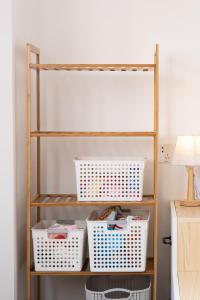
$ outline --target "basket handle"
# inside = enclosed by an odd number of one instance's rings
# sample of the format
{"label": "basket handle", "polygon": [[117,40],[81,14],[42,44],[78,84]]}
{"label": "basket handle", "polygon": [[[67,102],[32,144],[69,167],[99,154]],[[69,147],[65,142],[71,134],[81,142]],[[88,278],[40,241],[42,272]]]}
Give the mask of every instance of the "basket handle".
{"label": "basket handle", "polygon": [[118,230],[127,230],[127,228],[132,220],[132,216],[126,216],[128,217],[124,220],[125,219],[121,220],[115,220],[111,221],[113,220],[109,220],[105,221],[107,222],[107,228],[108,230],[109,226],[115,225],[119,225],[120,227],[120,225],[125,226],[121,229],[122,228],[118,228]]}
{"label": "basket handle", "polygon": [[107,221],[107,225],[118,225],[122,224],[123,225],[127,225],[127,220],[115,220],[111,221],[107,220],[106,223]]}
{"label": "basket handle", "polygon": [[[119,225],[117,224],[121,225],[120,224],[128,226],[128,223],[129,225],[131,221],[134,221],[134,216],[130,216],[132,215],[128,216],[127,215],[126,219],[120,220],[109,220],[105,221],[107,222],[107,225]],[[146,219],[142,219],[142,221],[146,221]]]}
{"label": "basket handle", "polygon": [[125,298],[121,298],[118,300],[130,300],[131,294],[130,290],[121,288],[112,288],[114,289],[105,290],[107,291],[103,292],[103,300],[112,300],[111,298],[107,298],[106,295],[114,292],[124,292],[128,294],[129,294],[129,296]]}
{"label": "basket handle", "polygon": [[61,233],[60,234],[64,233],[68,233],[70,231],[68,229],[58,228],[49,228],[48,230],[47,228],[47,233],[50,234],[56,234],[59,233],[57,234]]}

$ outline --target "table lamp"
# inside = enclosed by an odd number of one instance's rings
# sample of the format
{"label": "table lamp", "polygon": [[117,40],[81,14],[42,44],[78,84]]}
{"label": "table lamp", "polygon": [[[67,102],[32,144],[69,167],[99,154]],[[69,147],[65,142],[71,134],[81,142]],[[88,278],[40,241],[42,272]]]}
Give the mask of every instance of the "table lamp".
{"label": "table lamp", "polygon": [[195,201],[194,182],[194,167],[196,166],[200,166],[200,136],[179,136],[176,145],[173,158],[172,163],[176,165],[181,165],[186,166],[188,173],[188,185],[187,196],[187,200],[180,201],[180,205],[185,206],[191,207],[192,206],[200,206],[200,201],[196,200]]}

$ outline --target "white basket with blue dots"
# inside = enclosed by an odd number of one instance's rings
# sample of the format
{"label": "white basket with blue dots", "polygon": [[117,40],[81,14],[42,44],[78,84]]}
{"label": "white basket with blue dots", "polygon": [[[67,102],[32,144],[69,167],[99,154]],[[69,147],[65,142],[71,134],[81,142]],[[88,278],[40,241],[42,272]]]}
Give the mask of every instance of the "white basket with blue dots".
{"label": "white basket with blue dots", "polygon": [[101,214],[101,211],[93,211],[89,218],[87,219],[87,223],[89,246],[90,270],[94,272],[144,272],[146,268],[147,245],[150,214],[148,210],[133,210],[129,216],[125,220],[111,221],[103,221],[97,220],[99,215]]}

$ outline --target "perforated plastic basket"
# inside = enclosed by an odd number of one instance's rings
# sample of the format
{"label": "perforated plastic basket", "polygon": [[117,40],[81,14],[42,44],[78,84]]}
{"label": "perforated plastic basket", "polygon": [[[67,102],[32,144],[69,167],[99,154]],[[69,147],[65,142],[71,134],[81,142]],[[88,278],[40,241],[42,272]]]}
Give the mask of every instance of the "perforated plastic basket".
{"label": "perforated plastic basket", "polygon": [[115,276],[91,276],[87,281],[85,286],[86,296],[86,300],[144,300],[151,300],[151,282],[149,276],[129,276],[125,277]]}
{"label": "perforated plastic basket", "polygon": [[108,201],[112,200],[117,201],[142,201],[143,189],[144,166],[145,164],[144,159],[128,158],[90,158],[85,158],[77,158],[75,161],[76,173],[77,193],[79,201]]}
{"label": "perforated plastic basket", "polygon": [[[33,245],[35,270],[38,271],[79,271],[82,269],[85,257],[85,247],[86,227],[83,221],[68,221],[68,224],[77,224],[81,229],[65,231],[62,228],[62,231],[57,229],[49,230],[49,227],[56,223],[56,221],[42,221],[32,228]],[[67,239],[50,239],[48,236],[49,233],[67,233]]]}
{"label": "perforated plastic basket", "polygon": [[[126,221],[100,221],[96,220],[101,212],[97,211],[94,211],[87,220],[90,261],[90,270],[96,272],[104,272],[108,271],[117,272],[141,272],[145,271],[146,265],[147,242],[148,236],[149,219],[150,215],[148,210],[132,210],[131,215],[127,217]],[[110,225],[112,224],[123,225],[123,229],[114,230],[110,230]],[[132,216],[142,216],[144,220],[134,220]]]}

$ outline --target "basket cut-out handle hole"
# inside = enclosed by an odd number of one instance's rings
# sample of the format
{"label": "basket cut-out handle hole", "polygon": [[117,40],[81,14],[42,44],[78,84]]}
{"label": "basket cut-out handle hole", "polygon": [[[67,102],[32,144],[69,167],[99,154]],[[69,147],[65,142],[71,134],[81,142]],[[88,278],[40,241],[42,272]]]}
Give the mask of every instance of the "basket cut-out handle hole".
{"label": "basket cut-out handle hole", "polygon": [[110,289],[104,292],[103,294],[104,300],[111,300],[115,299],[118,300],[116,299],[123,300],[130,300],[131,294],[129,290],[121,288],[113,288],[115,289]]}

